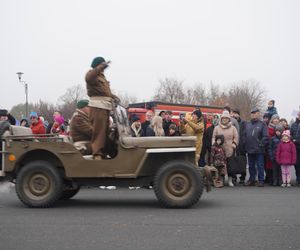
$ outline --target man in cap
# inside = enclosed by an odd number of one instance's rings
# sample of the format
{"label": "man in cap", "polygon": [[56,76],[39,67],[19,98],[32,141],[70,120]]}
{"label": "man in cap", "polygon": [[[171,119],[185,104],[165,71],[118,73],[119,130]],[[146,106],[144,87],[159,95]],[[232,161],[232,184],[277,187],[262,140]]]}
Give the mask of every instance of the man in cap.
{"label": "man in cap", "polygon": [[88,100],[84,99],[79,101],[78,101],[76,106],[77,108],[73,115],[71,119],[70,126],[70,136],[71,136],[74,143],[74,145],[83,155],[87,155],[92,154],[91,142],[92,136],[93,128],[89,120],[89,115],[90,107],[88,106],[89,102]]}
{"label": "man in cap", "polygon": [[[264,184],[264,158],[265,148],[268,142],[268,130],[267,126],[260,118],[260,112],[258,108],[253,108],[251,111],[251,120],[246,123],[245,130],[244,139],[246,152],[248,153],[248,160],[250,177],[247,183],[250,186],[254,186],[256,182],[256,175],[258,171],[258,186],[263,188]],[[257,170],[255,169],[257,165]]]}
{"label": "man in cap", "polygon": [[87,72],[85,79],[86,81],[87,93],[90,98],[89,104],[90,110],[89,116],[89,120],[93,128],[91,144],[92,150],[93,155],[95,160],[100,160],[104,158],[107,154],[108,131],[109,127],[109,118],[110,112],[113,108],[113,100],[120,101],[117,97],[113,95],[111,91],[109,82],[105,79],[104,71],[108,66],[110,62],[106,62],[103,57],[96,57],[92,62],[91,67],[92,69]]}

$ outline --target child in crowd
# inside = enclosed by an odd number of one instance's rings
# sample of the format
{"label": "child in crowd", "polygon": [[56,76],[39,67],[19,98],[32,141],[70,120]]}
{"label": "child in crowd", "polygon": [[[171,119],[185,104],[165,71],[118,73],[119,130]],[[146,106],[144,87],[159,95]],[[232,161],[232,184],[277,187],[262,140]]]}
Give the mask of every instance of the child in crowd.
{"label": "child in crowd", "polygon": [[169,127],[169,131],[168,136],[180,136],[180,134],[177,128],[176,124],[171,124]]}
{"label": "child in crowd", "polygon": [[275,128],[275,134],[270,140],[268,151],[269,157],[272,163],[273,181],[273,186],[279,186],[282,184],[282,180],[281,167],[276,161],[276,154],[279,143],[280,143],[282,134],[284,130],[283,126],[279,125],[278,124]]}
{"label": "child in crowd", "polygon": [[211,150],[211,154],[213,165],[218,171],[218,176],[214,184],[217,187],[223,187],[224,185],[224,177],[226,174],[226,158],[225,151],[222,146],[224,142],[224,135],[218,135],[215,137],[215,141],[213,145]]}
{"label": "child in crowd", "polygon": [[278,146],[276,154],[276,159],[277,163],[281,165],[282,177],[282,187],[289,187],[292,185],[290,184],[291,178],[291,172],[290,174],[291,169],[296,163],[296,147],[294,143],[290,140],[290,132],[291,131],[287,130],[282,133],[282,139]]}
{"label": "child in crowd", "polygon": [[284,130],[289,130],[290,128],[288,123],[286,119],[285,118],[281,118],[279,123],[283,126]]}
{"label": "child in crowd", "polygon": [[278,114],[276,107],[273,105],[275,105],[275,101],[274,100],[270,100],[268,103],[268,107],[265,113],[266,114],[268,115],[269,120],[271,119],[273,115]]}

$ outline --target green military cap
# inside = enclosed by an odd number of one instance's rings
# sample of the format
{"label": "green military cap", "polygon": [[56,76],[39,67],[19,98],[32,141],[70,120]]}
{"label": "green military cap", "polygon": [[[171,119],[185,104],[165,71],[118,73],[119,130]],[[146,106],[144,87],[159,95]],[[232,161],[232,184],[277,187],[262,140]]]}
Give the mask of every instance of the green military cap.
{"label": "green military cap", "polygon": [[106,62],[104,61],[106,60],[102,57],[97,57],[95,58],[94,58],[91,64],[91,67],[94,68],[96,67],[102,63]]}
{"label": "green military cap", "polygon": [[78,109],[81,109],[85,107],[89,104],[89,100],[85,99],[81,99],[83,100],[79,100],[76,105]]}

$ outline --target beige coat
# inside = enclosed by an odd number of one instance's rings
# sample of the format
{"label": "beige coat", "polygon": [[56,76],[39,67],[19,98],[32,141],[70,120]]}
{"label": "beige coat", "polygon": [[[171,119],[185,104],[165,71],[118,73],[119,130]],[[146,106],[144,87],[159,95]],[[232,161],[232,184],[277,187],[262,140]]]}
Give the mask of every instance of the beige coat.
{"label": "beige coat", "polygon": [[224,142],[223,147],[225,151],[226,157],[228,158],[233,155],[233,149],[238,145],[239,141],[239,136],[236,128],[230,122],[226,125],[222,125],[224,124],[219,123],[219,125],[214,128],[212,140],[212,145],[213,145],[215,141],[215,137],[218,135],[224,135]]}
{"label": "beige coat", "polygon": [[198,162],[200,158],[200,154],[202,149],[204,128],[204,123],[203,118],[200,118],[197,122],[189,120],[185,120],[188,122],[185,124],[181,123],[180,126],[180,130],[181,134],[184,134],[190,136],[195,136],[197,137],[196,146],[196,153],[195,151],[196,159],[196,163],[198,166]]}

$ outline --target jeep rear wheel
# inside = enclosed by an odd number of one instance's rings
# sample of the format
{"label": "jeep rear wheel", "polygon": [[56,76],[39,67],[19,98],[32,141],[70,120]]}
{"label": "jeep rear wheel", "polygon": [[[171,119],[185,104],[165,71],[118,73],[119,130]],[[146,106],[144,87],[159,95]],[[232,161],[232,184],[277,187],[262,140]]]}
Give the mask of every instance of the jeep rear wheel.
{"label": "jeep rear wheel", "polygon": [[162,166],[155,175],[153,188],[156,196],[163,206],[171,208],[187,208],[192,206],[198,202],[202,194],[203,190],[203,179],[199,169],[191,163],[182,161],[172,161]]}
{"label": "jeep rear wheel", "polygon": [[16,192],[19,198],[25,205],[29,207],[40,208],[44,208],[53,206],[56,201],[60,199],[63,188],[63,183],[62,178],[59,173],[57,168],[53,166],[48,162],[44,161],[35,161],[27,164],[23,167],[18,174],[16,180]]}

